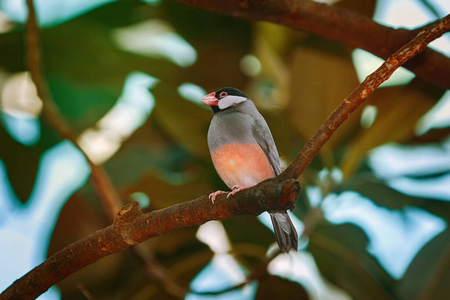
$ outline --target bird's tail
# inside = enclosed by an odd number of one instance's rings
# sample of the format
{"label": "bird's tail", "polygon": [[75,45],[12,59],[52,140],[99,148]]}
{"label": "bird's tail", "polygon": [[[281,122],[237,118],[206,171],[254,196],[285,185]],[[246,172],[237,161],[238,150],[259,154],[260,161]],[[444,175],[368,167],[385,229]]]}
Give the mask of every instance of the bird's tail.
{"label": "bird's tail", "polygon": [[270,214],[274,229],[276,240],[280,248],[281,252],[287,252],[287,253],[291,250],[297,251],[298,245],[298,235],[294,226],[287,212],[285,211],[278,211],[274,212],[270,212]]}

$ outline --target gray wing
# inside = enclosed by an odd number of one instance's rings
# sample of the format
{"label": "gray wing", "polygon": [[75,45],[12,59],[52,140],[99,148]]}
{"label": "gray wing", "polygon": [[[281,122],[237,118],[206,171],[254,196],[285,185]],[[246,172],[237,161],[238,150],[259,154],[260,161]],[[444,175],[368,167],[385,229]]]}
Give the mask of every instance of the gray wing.
{"label": "gray wing", "polygon": [[267,124],[264,119],[261,120],[264,122],[256,122],[255,126],[252,128],[253,134],[257,142],[263,150],[270,162],[274,170],[276,176],[282,172],[280,159],[278,153],[276,146],[269,128]]}
{"label": "gray wing", "polygon": [[[281,164],[277,149],[270,130],[265,120],[251,101],[247,101],[239,106],[243,112],[251,117],[250,125],[253,137],[262,149],[268,158],[277,176],[281,173]],[[298,235],[294,226],[289,216],[286,211],[269,211],[273,225],[277,242],[282,252],[288,252],[291,250],[297,251],[298,245]]]}
{"label": "gray wing", "polygon": [[254,105],[252,101],[246,101],[246,106],[245,112],[251,116],[254,120],[254,123],[252,122],[251,128],[253,136],[268,158],[276,175],[278,175],[282,172],[280,158],[273,138],[270,130],[263,116],[259,113]]}

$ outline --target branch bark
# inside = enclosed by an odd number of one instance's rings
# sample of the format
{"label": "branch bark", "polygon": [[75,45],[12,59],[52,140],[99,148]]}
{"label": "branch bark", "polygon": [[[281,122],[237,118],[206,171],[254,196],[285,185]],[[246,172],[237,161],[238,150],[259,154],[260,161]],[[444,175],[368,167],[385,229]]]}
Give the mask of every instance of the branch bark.
{"label": "branch bark", "polygon": [[[338,7],[312,1],[300,0],[267,0],[263,1],[255,0],[173,0],[173,1],[187,5],[252,21],[265,21],[275,23],[300,31],[304,31],[357,48],[365,50],[383,59],[387,59],[390,55],[407,43],[424,28],[414,30],[396,29],[384,26],[361,14]],[[423,79],[443,89],[450,89],[450,59],[444,55],[431,49],[427,48],[420,55],[404,64],[405,67]]]}
{"label": "branch bark", "polygon": [[117,215],[113,224],[88,236],[82,240],[69,245],[50,257],[44,262],[16,281],[0,295],[0,300],[9,299],[34,299],[44,292],[53,285],[71,274],[87,265],[92,263],[105,256],[112,254],[153,237],[179,229],[203,224],[211,220],[220,220],[239,215],[257,215],[268,210],[284,210],[292,208],[300,190],[300,184],[291,178],[279,184],[273,179],[269,179],[253,187],[243,191],[234,196],[227,199],[225,195],[220,195],[214,205],[206,195],[191,201],[179,204],[159,210],[144,214],[141,211],[137,202],[132,202],[121,209]]}
{"label": "branch bark", "polygon": [[312,159],[338,128],[364,100],[368,98],[378,86],[391,77],[393,72],[414,56],[423,51],[430,42],[438,38],[450,29],[450,14],[445,17],[427,26],[417,34],[417,36],[389,57],[376,71],[371,74],[338,106],[321,126],[315,134],[304,146],[295,159],[283,173],[279,177],[281,181],[287,178],[298,178],[309,164]]}

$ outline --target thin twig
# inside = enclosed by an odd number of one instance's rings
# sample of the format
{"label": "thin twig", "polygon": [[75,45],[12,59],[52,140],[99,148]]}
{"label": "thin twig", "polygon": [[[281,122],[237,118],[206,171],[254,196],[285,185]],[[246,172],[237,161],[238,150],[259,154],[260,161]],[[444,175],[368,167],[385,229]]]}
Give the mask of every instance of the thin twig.
{"label": "thin twig", "polygon": [[417,34],[417,36],[389,57],[377,70],[371,74],[337,107],[320,127],[315,134],[304,146],[295,159],[289,166],[280,176],[280,181],[289,178],[298,178],[309,164],[313,158],[339,127],[351,114],[357,108],[373,93],[375,89],[388,79],[389,79],[393,72],[414,56],[423,51],[430,42],[440,37],[450,29],[450,15],[447,16],[427,26]]}
{"label": "thin twig", "polygon": [[39,41],[39,28],[37,24],[37,18],[33,0],[27,0],[29,15],[26,24],[27,60],[27,65],[30,72],[30,76],[34,83],[39,97],[43,103],[43,114],[52,126],[63,138],[68,140],[76,146],[84,156],[88,163],[91,169],[91,180],[99,198],[100,198],[108,216],[112,221],[122,205],[122,203],[110,179],[106,174],[102,166],[95,165],[92,161],[81,148],[73,131],[62,116],[51,97],[47,83],[42,76],[41,55]]}
{"label": "thin twig", "polygon": [[[75,135],[69,125],[54,104],[46,82],[42,75],[41,56],[39,41],[39,29],[33,0],[27,0],[29,14],[26,26],[27,58],[27,64],[33,81],[36,87],[37,93],[43,103],[43,112],[46,118],[52,126],[62,137],[72,142],[84,156],[88,163],[91,169],[91,174],[90,179],[110,221],[114,221],[115,216],[122,206],[122,202],[117,191],[114,187],[110,178],[102,166],[94,163],[83,150],[79,144]],[[169,276],[168,272],[164,268],[154,260],[150,260],[144,252],[139,249],[132,249],[131,253],[137,259],[144,264],[147,274],[154,280],[164,287],[170,287],[165,289],[176,296],[180,296],[180,292],[188,289]]]}
{"label": "thin twig", "polygon": [[83,283],[79,282],[78,284],[77,282],[77,287],[86,298],[86,299],[91,300],[95,300],[95,298],[93,296],[87,289],[84,285]]}

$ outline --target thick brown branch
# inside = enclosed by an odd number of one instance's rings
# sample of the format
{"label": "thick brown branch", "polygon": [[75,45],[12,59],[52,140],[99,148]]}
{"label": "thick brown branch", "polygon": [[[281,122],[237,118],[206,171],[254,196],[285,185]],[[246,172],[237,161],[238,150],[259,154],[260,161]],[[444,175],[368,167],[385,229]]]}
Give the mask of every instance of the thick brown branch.
{"label": "thick brown branch", "polygon": [[[263,1],[255,0],[174,0],[174,1],[196,7],[253,21],[266,21],[283,25],[296,30],[309,32],[357,48],[363,49],[381,58],[386,59],[393,53],[409,41],[417,34],[417,30],[395,29],[384,26],[363,15],[338,7],[312,1],[299,0],[295,1],[289,0],[267,0]],[[440,53],[428,48],[421,55],[408,62],[404,66],[423,79],[443,89],[450,89],[450,59]]]}
{"label": "thick brown branch", "polygon": [[407,61],[425,49],[428,44],[441,36],[450,29],[450,14],[446,17],[431,24],[418,33],[416,37],[393,54],[374,72],[370,75],[338,106],[321,126],[315,134],[304,146],[295,159],[284,172],[280,176],[280,180],[288,178],[298,178],[303,172],[312,159],[338,128],[351,114],[357,108],[361,105],[361,103],[371,95],[375,89],[390,77],[394,71]]}
{"label": "thick brown branch", "polygon": [[289,179],[279,184],[274,179],[269,179],[228,199],[223,195],[219,196],[214,205],[207,196],[159,210],[144,214],[141,211],[137,202],[133,202],[121,209],[117,215],[113,225],[98,231],[81,240],[70,245],[53,255],[40,265],[16,281],[0,295],[0,299],[34,299],[56,283],[85,266],[94,262],[103,257],[124,249],[134,244],[139,243],[147,239],[179,229],[203,224],[211,220],[221,220],[238,215],[257,215],[268,210],[284,210],[292,208],[300,190],[300,186],[296,180]]}

